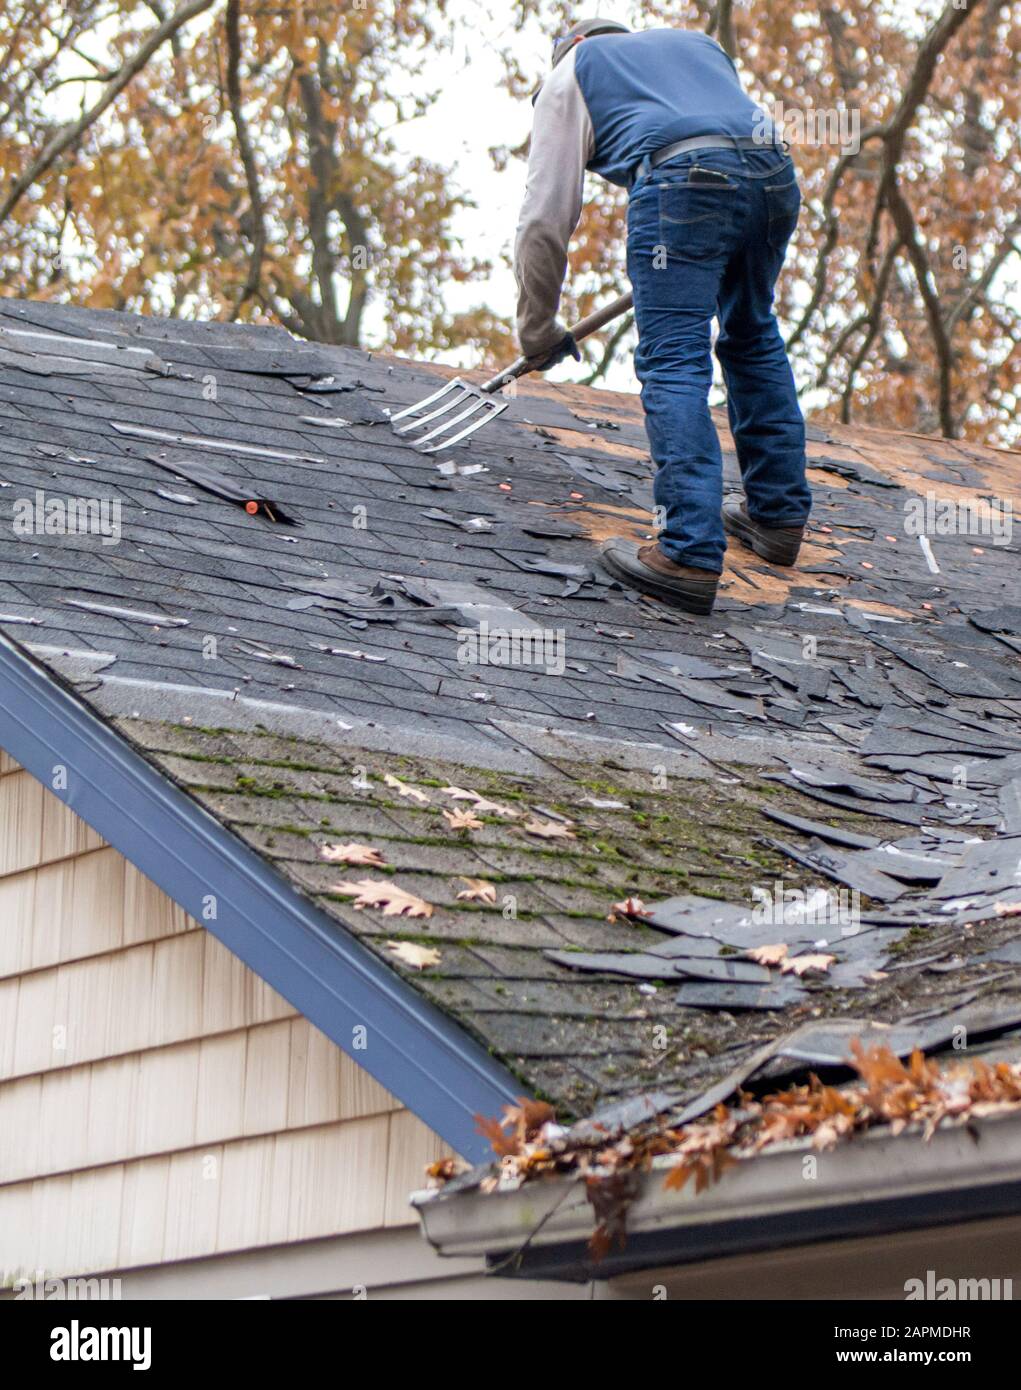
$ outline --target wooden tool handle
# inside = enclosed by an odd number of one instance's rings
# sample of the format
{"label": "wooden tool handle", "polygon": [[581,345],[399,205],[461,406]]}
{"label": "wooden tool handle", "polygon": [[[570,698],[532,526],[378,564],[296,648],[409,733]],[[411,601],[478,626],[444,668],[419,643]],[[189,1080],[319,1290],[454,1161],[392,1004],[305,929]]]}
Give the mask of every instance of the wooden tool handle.
{"label": "wooden tool handle", "polygon": [[594,312],[581,320],[570,330],[576,341],[580,341],[603,328],[606,324],[630,310],[633,306],[633,294],[629,291],[601,309]]}
{"label": "wooden tool handle", "polygon": [[[575,341],[579,342],[602,328],[611,321],[621,316],[633,307],[633,294],[629,291],[607,305],[584,318],[570,329]],[[527,357],[520,357],[516,362],[482,385],[478,389],[487,394],[491,394],[499,390],[510,382],[527,374],[532,370]]]}

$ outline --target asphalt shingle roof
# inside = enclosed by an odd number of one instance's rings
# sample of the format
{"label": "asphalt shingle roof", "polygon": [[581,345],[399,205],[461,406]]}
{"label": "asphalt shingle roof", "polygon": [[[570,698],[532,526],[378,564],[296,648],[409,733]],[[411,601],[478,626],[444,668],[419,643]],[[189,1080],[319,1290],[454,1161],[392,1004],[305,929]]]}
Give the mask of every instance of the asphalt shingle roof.
{"label": "asphalt shingle roof", "polygon": [[[651,476],[637,398],[569,387],[524,386],[500,420],[447,456],[425,456],[390,432],[386,414],[435,388],[437,370],[291,339],[283,330],[167,321],[8,300],[0,302],[0,507],[13,520],[15,500],[86,498],[120,502],[121,539],[4,529],[0,565],[0,629],[32,652],[179,784],[471,1032],[569,1115],[657,1086],[694,1095],[801,1010],[891,1018],[952,1005],[973,991],[1014,992],[1014,968],[994,961],[928,974],[925,957],[978,954],[1012,935],[1006,917],[967,935],[960,914],[922,929],[919,880],[889,879],[875,850],[814,844],[810,830],[766,821],[762,807],[903,841],[922,834],[922,855],[947,842],[956,862],[968,837],[1020,830],[1021,601],[1016,547],[1008,535],[912,532],[912,508],[948,499],[988,517],[988,498],[1010,498],[1019,456],[939,439],[847,427],[810,430],[814,526],[797,571],[780,572],[733,546],[715,614],[694,619],[613,586],[595,567],[596,541],[612,534],[648,535]],[[897,923],[880,946],[842,950],[832,978],[774,981],[773,1012],[751,1004],[751,979],[732,985],[690,974],[653,974],[646,953],[669,937],[640,919],[606,921],[616,901],[693,895],[743,904],[778,878],[794,886],[856,882]],[[482,616],[495,628],[520,622],[562,639],[563,672],[528,664],[464,664],[458,653]],[[431,919],[386,917],[331,890],[340,879],[384,878],[434,904]],[[482,830],[453,831],[441,812],[466,805],[442,790],[454,784],[518,810],[518,817],[482,813]],[[321,847],[351,841],[378,847],[384,871],[324,863]],[[299,525],[278,524],[198,485],[212,472]],[[434,946],[439,965],[409,972],[384,944],[396,939]],[[572,837],[545,841],[523,830],[528,817],[571,826]],[[457,899],[465,877],[493,883],[495,905]],[[584,956],[642,954],[630,974]],[[732,443],[719,416],[729,486],[739,479]],[[387,774],[418,789],[423,802],[386,784]]]}

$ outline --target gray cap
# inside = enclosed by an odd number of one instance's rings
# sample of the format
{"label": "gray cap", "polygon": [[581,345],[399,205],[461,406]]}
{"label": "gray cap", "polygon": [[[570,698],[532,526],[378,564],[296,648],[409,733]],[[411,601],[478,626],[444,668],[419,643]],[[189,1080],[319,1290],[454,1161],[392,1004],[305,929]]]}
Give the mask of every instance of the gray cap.
{"label": "gray cap", "polygon": [[555,67],[580,40],[599,34],[620,33],[631,33],[630,28],[616,21],[597,18],[590,18],[578,22],[567,33],[556,38],[553,43],[552,66]]}

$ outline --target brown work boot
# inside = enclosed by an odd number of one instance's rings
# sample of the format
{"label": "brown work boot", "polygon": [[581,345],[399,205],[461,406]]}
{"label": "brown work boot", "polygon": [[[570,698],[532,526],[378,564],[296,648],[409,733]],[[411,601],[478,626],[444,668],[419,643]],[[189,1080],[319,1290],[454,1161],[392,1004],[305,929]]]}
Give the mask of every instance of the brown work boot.
{"label": "brown work boot", "polygon": [[688,612],[705,615],[712,611],[719,578],[717,573],[675,563],[663,554],[656,542],[638,547],[634,542],[623,539],[612,539],[603,545],[600,557],[602,566],[611,576],[636,589],[652,595]]}
{"label": "brown work boot", "polygon": [[723,509],[723,522],[725,531],[736,537],[763,559],[780,566],[792,566],[796,561],[804,534],[805,526],[782,528],[767,527],[749,517],[745,503],[725,502]]}

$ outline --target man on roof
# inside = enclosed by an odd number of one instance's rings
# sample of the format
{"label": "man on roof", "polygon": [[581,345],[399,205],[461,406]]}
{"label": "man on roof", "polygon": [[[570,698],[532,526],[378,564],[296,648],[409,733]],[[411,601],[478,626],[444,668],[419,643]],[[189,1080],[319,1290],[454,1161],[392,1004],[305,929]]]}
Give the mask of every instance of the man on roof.
{"label": "man on roof", "polygon": [[[812,501],[806,475],[804,422],[783,340],[773,310],[774,287],[799,215],[800,193],[788,151],[742,88],[734,63],[721,46],[704,33],[667,29],[633,32],[615,21],[589,18],[554,41],[552,70],[536,95],[526,194],[517,229],[514,261],[518,290],[517,325],[522,351],[543,372],[579,350],[557,315],[570,240],[580,216],[586,169],[629,189],[627,267],[633,290],[638,342],[635,358],[655,472],[654,491],[659,528],[657,541],[640,547],[622,538],[605,543],[601,563],[618,580],[694,613],[711,612],[730,532],[768,562],[794,564]],[[746,501],[722,503],[722,456],[707,402],[712,381],[711,324],[720,320],[716,349],[726,385],[729,415]]]}

